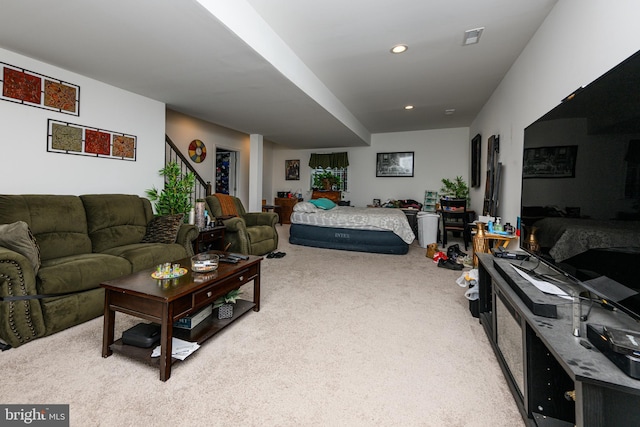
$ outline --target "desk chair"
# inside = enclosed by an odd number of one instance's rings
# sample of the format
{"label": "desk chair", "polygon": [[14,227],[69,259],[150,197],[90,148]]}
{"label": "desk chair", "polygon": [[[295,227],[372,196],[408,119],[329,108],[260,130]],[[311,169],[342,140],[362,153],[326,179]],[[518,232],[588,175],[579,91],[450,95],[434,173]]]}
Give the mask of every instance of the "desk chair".
{"label": "desk chair", "polygon": [[447,241],[447,232],[458,232],[462,234],[465,247],[465,250],[468,250],[468,246],[470,242],[470,232],[467,226],[468,222],[467,205],[466,199],[440,199],[440,205],[443,229],[442,238],[443,247],[446,247]]}

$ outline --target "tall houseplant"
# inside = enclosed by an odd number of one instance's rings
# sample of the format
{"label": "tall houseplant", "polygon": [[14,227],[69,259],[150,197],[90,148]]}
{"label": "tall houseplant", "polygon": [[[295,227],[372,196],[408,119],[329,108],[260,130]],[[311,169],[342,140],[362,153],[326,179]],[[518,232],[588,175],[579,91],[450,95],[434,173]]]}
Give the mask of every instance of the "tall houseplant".
{"label": "tall houseplant", "polygon": [[154,206],[158,215],[170,215],[184,213],[186,221],[188,218],[188,213],[192,207],[191,198],[195,185],[195,176],[191,171],[183,174],[177,162],[168,162],[163,169],[159,169],[159,174],[165,178],[165,183],[164,188],[160,191],[154,187],[145,191],[150,201],[155,202]]}
{"label": "tall houseplant", "polygon": [[442,179],[442,187],[440,190],[440,196],[447,197],[457,199],[465,199],[469,202],[469,188],[467,184],[461,176],[457,176],[454,180],[452,180],[445,178]]}

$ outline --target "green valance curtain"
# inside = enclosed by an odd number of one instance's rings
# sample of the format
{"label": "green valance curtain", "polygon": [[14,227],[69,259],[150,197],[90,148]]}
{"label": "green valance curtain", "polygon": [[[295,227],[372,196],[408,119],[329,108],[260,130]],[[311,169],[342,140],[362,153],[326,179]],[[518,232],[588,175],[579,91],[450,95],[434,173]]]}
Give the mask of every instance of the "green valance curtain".
{"label": "green valance curtain", "polygon": [[348,152],[342,152],[340,153],[312,153],[309,162],[309,166],[314,169],[319,168],[319,167],[325,169],[329,168],[333,169],[338,168],[345,168],[349,166],[348,156]]}

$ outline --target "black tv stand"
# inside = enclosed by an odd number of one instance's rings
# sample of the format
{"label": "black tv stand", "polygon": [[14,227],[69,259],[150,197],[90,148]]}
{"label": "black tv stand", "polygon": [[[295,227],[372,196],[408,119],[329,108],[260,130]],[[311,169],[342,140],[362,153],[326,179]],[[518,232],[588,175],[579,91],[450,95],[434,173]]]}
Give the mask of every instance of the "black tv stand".
{"label": "black tv stand", "polygon": [[[640,325],[622,311],[610,311],[596,304],[592,307],[588,322],[581,322],[580,337],[573,336],[573,301],[543,294],[536,288],[522,285],[525,281],[509,266],[511,261],[495,258],[489,254],[478,254],[480,288],[479,317],[524,420],[528,426],[590,426],[607,427],[640,425],[640,381],[628,376],[594,346],[588,345],[587,323],[601,324],[622,329],[639,330]],[[557,317],[547,317],[535,314],[525,300],[537,301],[545,297],[545,304],[555,306]],[[544,273],[544,266],[535,270]]]}
{"label": "black tv stand", "polygon": [[550,318],[557,318],[557,310],[558,298],[555,296],[551,296],[537,291],[534,286],[521,277],[516,274],[512,271],[511,263],[498,260],[494,260],[494,267],[501,275],[506,282],[507,282],[533,314]]}

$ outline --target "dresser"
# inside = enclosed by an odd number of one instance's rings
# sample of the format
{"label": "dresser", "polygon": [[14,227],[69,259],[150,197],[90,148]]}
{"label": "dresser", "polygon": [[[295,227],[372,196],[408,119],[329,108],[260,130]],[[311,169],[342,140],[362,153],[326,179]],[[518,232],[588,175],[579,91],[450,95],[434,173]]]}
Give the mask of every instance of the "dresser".
{"label": "dresser", "polygon": [[275,198],[275,202],[274,205],[277,206],[275,210],[278,214],[280,218],[280,224],[290,224],[290,218],[293,211],[294,205],[298,203],[299,200],[296,198]]}
{"label": "dresser", "polygon": [[313,190],[311,198],[313,199],[324,198],[331,200],[336,203],[340,202],[342,198],[341,193],[341,191],[323,190]]}

